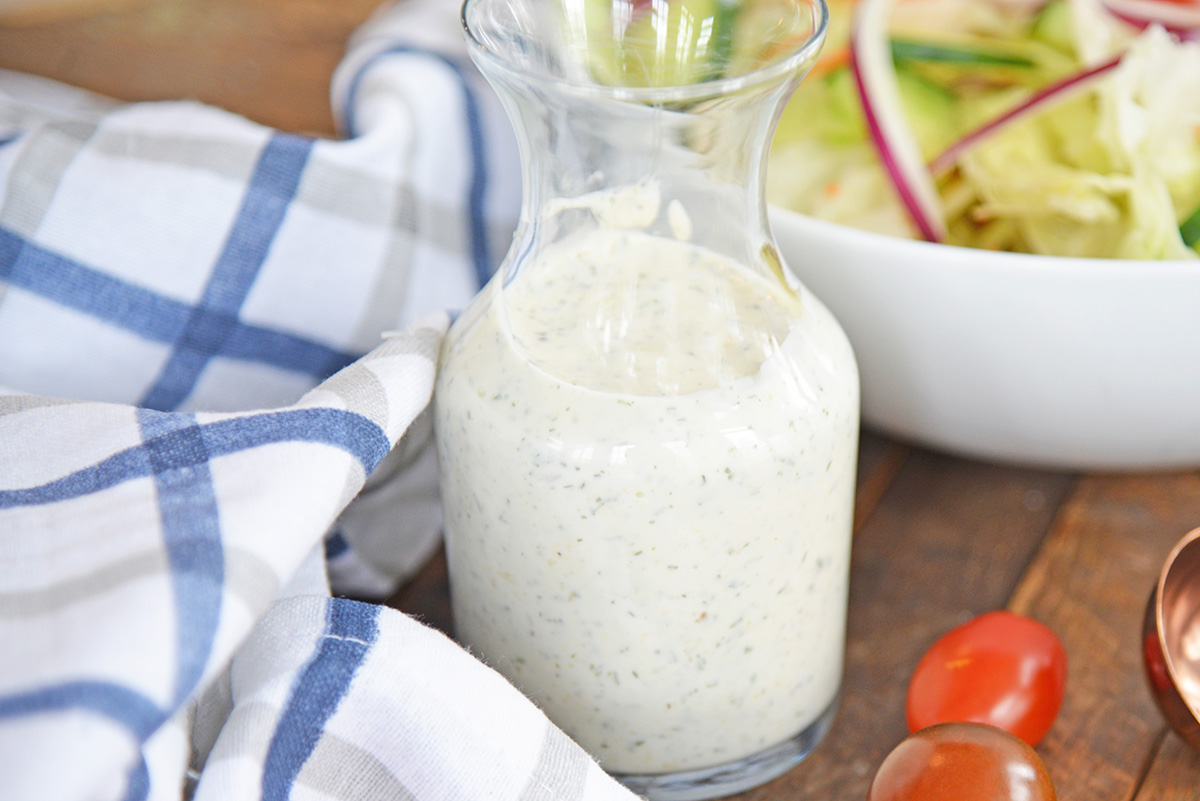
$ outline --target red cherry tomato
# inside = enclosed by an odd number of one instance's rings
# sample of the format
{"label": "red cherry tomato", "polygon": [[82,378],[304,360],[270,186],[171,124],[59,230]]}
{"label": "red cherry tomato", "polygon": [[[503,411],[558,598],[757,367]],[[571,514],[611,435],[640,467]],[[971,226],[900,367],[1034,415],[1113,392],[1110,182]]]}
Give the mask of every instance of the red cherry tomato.
{"label": "red cherry tomato", "polygon": [[945,723],[920,730],[902,741],[882,762],[868,791],[867,801],[1056,801],[1056,791],[1038,754],[1024,741],[997,727],[973,723]]}
{"label": "red cherry tomato", "polygon": [[1056,634],[1041,622],[1005,611],[992,611],[979,616],[950,631],[938,639],[918,663],[908,689],[906,708],[909,731],[914,732],[934,724],[952,721],[966,721],[994,725],[1014,734],[1035,747],[1049,730],[1061,707],[1066,683],[1067,663],[1066,651]]}

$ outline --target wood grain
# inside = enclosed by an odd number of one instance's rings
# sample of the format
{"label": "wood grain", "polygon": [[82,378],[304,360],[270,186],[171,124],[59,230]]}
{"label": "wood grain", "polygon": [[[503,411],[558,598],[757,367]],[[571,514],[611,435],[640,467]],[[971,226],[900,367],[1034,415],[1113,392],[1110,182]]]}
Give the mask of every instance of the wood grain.
{"label": "wood grain", "polygon": [[0,0],[0,26],[40,26],[57,23],[105,12],[123,11],[136,4],[146,0]]}
{"label": "wood grain", "polygon": [[329,99],[330,78],[344,51],[347,38],[379,4],[379,0],[153,0],[55,23],[0,27],[0,67],[49,77],[123,100],[193,99],[219,106],[263,124],[295,132],[332,136],[335,130]]}
{"label": "wood grain", "polygon": [[1073,480],[1068,474],[1012,469],[945,457],[914,448],[868,519],[861,521],[854,545],[846,671],[841,708],[830,737],[803,764],[774,782],[737,797],[746,801],[773,801],[796,798],[861,801],[876,768],[888,751],[907,734],[903,705],[909,675],[921,655],[941,633],[980,612],[1004,606],[1032,556],[1036,552]]}
{"label": "wood grain", "polygon": [[865,429],[860,435],[860,443],[857,467],[857,480],[854,520],[854,528],[856,532],[870,516],[895,478],[910,450],[907,446],[893,440],[889,440]]}
{"label": "wood grain", "polygon": [[1154,748],[1154,758],[1135,796],[1137,801],[1197,801],[1200,797],[1200,755],[1172,732],[1164,732]]}
{"label": "wood grain", "polygon": [[450,602],[448,572],[444,547],[440,547],[412,580],[407,583],[391,598],[385,603],[389,605],[454,638],[453,618]]}
{"label": "wood grain", "polygon": [[1106,801],[1133,798],[1165,725],[1150,696],[1143,675],[1140,638],[1144,606],[1164,560],[1174,543],[1200,520],[1200,477],[1192,473],[1138,476],[1093,476],[1079,480],[1042,548],[1011,599],[1011,609],[1040,618],[1058,632],[1067,649],[1069,662],[1068,688],[1062,712],[1040,749],[1062,798],[1074,801]]}

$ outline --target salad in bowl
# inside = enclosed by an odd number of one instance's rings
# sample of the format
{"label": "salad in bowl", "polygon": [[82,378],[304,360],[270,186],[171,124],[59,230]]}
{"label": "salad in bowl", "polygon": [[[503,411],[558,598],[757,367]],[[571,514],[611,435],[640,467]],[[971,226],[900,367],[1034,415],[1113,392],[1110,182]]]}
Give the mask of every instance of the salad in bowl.
{"label": "salad in bowl", "polygon": [[1200,166],[1200,3],[1165,0],[895,0],[834,0],[827,48],[784,112],[771,154],[768,181],[774,232],[789,267],[834,311],[854,346],[861,367],[864,422],[879,430],[917,443],[977,458],[1063,469],[1114,470],[1178,468],[1200,466]]}
{"label": "salad in bowl", "polygon": [[1196,259],[1200,245],[1200,3],[1183,0],[897,0],[831,0],[831,29],[822,55],[783,113],[771,154],[769,198],[775,204],[822,219],[884,233],[970,247],[1058,256],[1136,259]]}

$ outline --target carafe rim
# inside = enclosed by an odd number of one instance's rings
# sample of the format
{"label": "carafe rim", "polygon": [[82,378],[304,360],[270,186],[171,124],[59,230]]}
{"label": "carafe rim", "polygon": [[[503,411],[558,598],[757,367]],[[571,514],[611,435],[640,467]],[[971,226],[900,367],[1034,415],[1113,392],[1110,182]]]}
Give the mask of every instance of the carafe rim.
{"label": "carafe rim", "polygon": [[530,83],[551,86],[561,91],[600,99],[657,105],[685,105],[727,95],[740,93],[754,87],[784,81],[797,74],[803,74],[816,60],[827,34],[830,14],[827,0],[795,0],[810,7],[814,17],[812,29],[804,40],[788,47],[784,55],[750,71],[694,83],[645,86],[629,86],[587,81],[556,75],[546,70],[533,70],[508,58],[487,45],[479,36],[469,20],[471,9],[481,4],[500,0],[463,0],[460,10],[460,23],[471,58],[480,64],[515,75]]}

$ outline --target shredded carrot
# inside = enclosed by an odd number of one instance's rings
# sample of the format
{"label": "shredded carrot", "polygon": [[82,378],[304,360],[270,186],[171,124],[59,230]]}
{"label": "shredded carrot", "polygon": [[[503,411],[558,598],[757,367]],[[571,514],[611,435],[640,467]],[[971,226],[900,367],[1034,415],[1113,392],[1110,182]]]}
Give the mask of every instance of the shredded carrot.
{"label": "shredded carrot", "polygon": [[[813,76],[825,74],[849,62],[849,46],[847,44],[836,47],[827,47],[822,50],[809,74]],[[760,58],[760,61],[767,62],[785,50],[804,44],[810,38],[805,35],[790,38],[776,43],[766,50]]]}
{"label": "shredded carrot", "polygon": [[823,188],[823,193],[825,197],[831,199],[837,196],[840,191],[840,182],[833,180],[825,184]]}
{"label": "shredded carrot", "polygon": [[848,43],[840,46],[826,49],[822,51],[809,74],[810,77],[816,77],[827,74],[849,63],[850,49]]}

